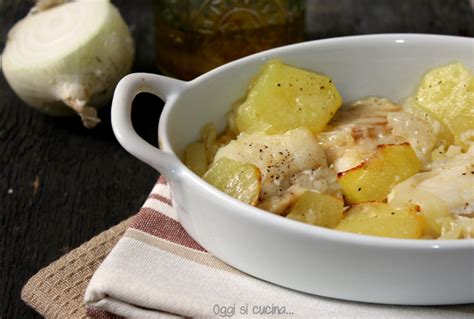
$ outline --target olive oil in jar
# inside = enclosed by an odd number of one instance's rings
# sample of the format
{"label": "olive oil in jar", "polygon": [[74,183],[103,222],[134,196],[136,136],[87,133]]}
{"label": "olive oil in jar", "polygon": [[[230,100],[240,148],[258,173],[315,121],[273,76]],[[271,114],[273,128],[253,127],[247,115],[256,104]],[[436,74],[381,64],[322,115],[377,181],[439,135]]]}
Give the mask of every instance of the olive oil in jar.
{"label": "olive oil in jar", "polygon": [[158,67],[164,74],[187,80],[192,79],[218,66],[228,62],[253,53],[303,40],[304,32],[304,1],[278,0],[212,0],[208,1],[176,0],[155,0],[155,33],[156,59]]}

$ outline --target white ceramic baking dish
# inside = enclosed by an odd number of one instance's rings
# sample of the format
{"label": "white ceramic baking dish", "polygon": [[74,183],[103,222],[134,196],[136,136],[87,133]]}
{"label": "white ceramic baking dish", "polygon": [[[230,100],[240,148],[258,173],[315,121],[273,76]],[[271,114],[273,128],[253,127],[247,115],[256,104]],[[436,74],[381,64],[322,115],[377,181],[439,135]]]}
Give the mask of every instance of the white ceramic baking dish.
{"label": "white ceramic baking dish", "polygon": [[[284,63],[330,75],[346,102],[369,96],[379,96],[401,101],[412,93],[423,74],[434,67],[458,60],[474,70],[474,40],[470,38],[409,34],[389,34],[337,38],[303,43],[275,49],[250,56],[220,67],[188,83],[158,75],[141,73],[127,75],[117,86],[112,105],[112,123],[117,140],[133,155],[157,169],[169,180],[173,196],[173,205],[177,208],[179,219],[186,231],[202,246],[221,260],[249,274],[276,284],[312,294],[350,300],[379,303],[423,305],[466,303],[474,303],[474,239],[452,241],[391,239],[350,234],[308,225],[268,213],[240,202],[209,185],[187,168],[179,158],[187,144],[196,140],[203,125],[213,121],[221,130],[225,125],[225,115],[232,103],[244,95],[251,79],[269,58],[280,58]],[[135,133],[130,120],[132,99],[140,92],[151,92],[166,101],[159,124],[159,150],[146,142]]]}

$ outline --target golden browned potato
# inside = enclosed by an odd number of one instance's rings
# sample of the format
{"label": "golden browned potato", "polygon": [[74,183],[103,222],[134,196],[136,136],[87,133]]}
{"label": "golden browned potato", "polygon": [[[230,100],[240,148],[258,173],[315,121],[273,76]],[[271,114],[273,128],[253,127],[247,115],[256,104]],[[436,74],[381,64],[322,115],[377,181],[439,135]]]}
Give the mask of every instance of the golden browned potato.
{"label": "golden browned potato", "polygon": [[206,171],[208,166],[207,153],[204,143],[197,142],[189,144],[186,148],[185,153],[185,157],[184,161],[186,166],[199,176],[202,176]]}
{"label": "golden browned potato", "polygon": [[338,174],[338,181],[343,191],[346,201],[351,204],[370,201],[384,201],[394,185],[399,183],[418,172],[421,165],[420,161],[411,147],[408,143],[397,145],[379,145],[373,154],[362,164],[347,171]]}
{"label": "golden browned potato", "polygon": [[414,105],[422,110],[427,112],[446,126],[453,135],[456,144],[461,145],[461,134],[469,130],[474,130],[474,77],[472,73],[460,63],[456,63],[434,69],[425,75],[419,87],[414,100]]}
{"label": "golden browned potato", "polygon": [[420,237],[422,233],[423,222],[423,218],[417,211],[417,207],[412,205],[401,208],[395,208],[388,204],[375,202],[355,204],[345,214],[344,218],[335,229],[342,231],[360,234],[386,237],[399,238],[416,239]]}
{"label": "golden browned potato", "polygon": [[332,228],[336,227],[338,225],[342,218],[344,206],[344,202],[340,199],[333,196],[312,191],[306,191],[297,201],[290,211],[286,218],[288,218],[300,221],[306,223],[323,227]]}
{"label": "golden browned potato", "polygon": [[273,60],[267,63],[251,87],[246,100],[237,109],[235,122],[239,131],[250,133],[261,131],[265,131],[270,134],[283,133],[289,130],[304,127],[310,130],[313,134],[322,131],[341,105],[342,99],[331,79],[322,75],[286,65],[277,60]]}
{"label": "golden browned potato", "polygon": [[227,158],[221,158],[211,165],[208,171],[204,174],[203,179],[212,185],[233,197],[241,201],[254,206],[257,204],[261,187],[261,175],[259,169],[253,164],[235,161]]}

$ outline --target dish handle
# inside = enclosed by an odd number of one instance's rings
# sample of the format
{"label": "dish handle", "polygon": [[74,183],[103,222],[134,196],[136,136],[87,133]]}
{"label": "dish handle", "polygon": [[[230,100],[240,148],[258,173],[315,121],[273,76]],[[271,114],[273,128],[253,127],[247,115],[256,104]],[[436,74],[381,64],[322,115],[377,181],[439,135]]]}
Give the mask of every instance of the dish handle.
{"label": "dish handle", "polygon": [[162,99],[166,103],[171,97],[175,96],[184,89],[186,82],[154,74],[144,73],[135,73],[126,76],[120,80],[115,90],[112,103],[111,118],[113,131],[120,144],[130,153],[136,157],[154,168],[171,180],[176,178],[180,167],[178,158],[172,154],[164,152],[148,143],[138,135],[132,125],[131,116],[132,103],[136,95],[143,92],[154,94]]}

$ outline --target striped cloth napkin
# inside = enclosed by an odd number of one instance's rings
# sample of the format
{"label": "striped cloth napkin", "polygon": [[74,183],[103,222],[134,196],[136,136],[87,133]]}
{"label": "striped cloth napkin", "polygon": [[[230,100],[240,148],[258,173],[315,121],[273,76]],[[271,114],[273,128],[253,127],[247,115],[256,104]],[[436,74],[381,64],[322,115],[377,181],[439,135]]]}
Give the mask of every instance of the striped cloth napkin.
{"label": "striped cloth napkin", "polygon": [[291,290],[254,278],[235,269],[214,257],[192,239],[178,223],[176,213],[171,204],[169,188],[164,178],[160,178],[143,207],[131,223],[124,235],[96,271],[85,292],[85,300],[88,316],[98,318],[114,318],[118,317],[135,318],[213,317],[235,317],[260,318],[267,317],[286,318],[290,317],[323,318],[474,318],[474,305],[469,305],[434,307],[414,307],[367,304],[344,301],[315,296]]}

